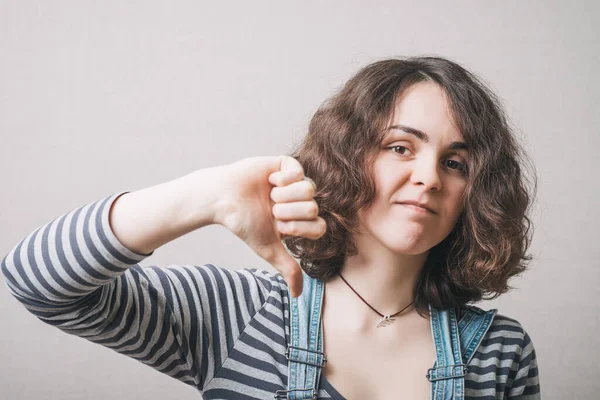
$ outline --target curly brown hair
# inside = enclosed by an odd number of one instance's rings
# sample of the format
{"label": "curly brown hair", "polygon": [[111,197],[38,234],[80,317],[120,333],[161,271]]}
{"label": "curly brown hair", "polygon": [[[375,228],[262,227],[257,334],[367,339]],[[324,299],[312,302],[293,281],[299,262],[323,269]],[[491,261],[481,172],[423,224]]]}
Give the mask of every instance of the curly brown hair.
{"label": "curly brown hair", "polygon": [[[457,308],[482,299],[492,299],[513,288],[508,285],[508,279],[523,272],[532,258],[527,252],[532,236],[532,223],[528,215],[537,185],[533,165],[518,142],[499,99],[485,83],[456,62],[440,57],[411,57],[380,60],[364,67],[345,84],[342,89],[320,107],[310,122],[307,135],[290,155],[300,162],[306,174],[314,180],[318,189],[314,197],[319,206],[319,214],[327,223],[327,232],[317,240],[293,236],[285,237],[284,243],[292,255],[299,259],[302,267],[310,277],[326,280],[338,273],[347,257],[358,254],[353,236],[359,233],[359,216],[372,204],[376,191],[372,173],[372,167],[385,135],[385,126],[400,95],[413,84],[426,81],[437,83],[446,93],[458,128],[469,148],[470,160],[462,214],[452,232],[430,251],[415,286],[415,308],[421,315],[428,314],[428,305],[440,309]],[[525,163],[531,167],[531,176],[526,175]]]}

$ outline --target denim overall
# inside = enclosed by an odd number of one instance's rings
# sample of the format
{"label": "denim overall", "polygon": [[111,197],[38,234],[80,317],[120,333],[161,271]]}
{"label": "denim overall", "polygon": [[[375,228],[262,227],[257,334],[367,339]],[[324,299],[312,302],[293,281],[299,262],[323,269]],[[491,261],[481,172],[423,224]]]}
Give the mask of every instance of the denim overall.
{"label": "denim overall", "polygon": [[[498,310],[494,309],[488,311],[472,306],[467,306],[467,312],[458,323],[455,309],[438,310],[430,306],[430,321],[436,353],[436,361],[426,374],[427,379],[432,383],[432,400],[464,400],[464,377],[468,371],[467,366],[490,326]],[[324,282],[310,277],[303,270],[303,293],[297,298],[290,297],[290,337],[285,356],[288,360],[288,390],[276,390],[274,399],[317,399],[321,372],[326,363],[326,356],[323,352],[323,330],[321,322],[321,311],[324,289]]]}

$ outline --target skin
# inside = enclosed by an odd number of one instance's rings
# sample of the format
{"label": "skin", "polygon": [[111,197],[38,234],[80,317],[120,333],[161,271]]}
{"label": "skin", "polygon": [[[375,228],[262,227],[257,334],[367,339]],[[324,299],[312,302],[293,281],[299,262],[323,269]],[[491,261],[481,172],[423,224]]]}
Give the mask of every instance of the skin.
{"label": "skin", "polygon": [[[404,126],[420,130],[428,136],[427,142],[399,128],[391,128],[383,142],[373,168],[373,174],[377,190],[376,197],[370,207],[360,218],[363,234],[356,238],[358,255],[347,259],[341,271],[344,277],[362,297],[383,314],[394,314],[411,302],[413,297],[412,289],[430,250],[448,236],[456,224],[463,209],[463,196],[466,186],[466,177],[460,169],[468,165],[468,149],[450,150],[452,142],[463,142],[463,138],[456,127],[444,92],[436,83],[424,82],[410,86],[398,100],[387,127]],[[428,204],[435,213],[416,212],[412,206],[395,204],[406,199]],[[367,306],[360,308],[361,317],[367,324],[380,318]],[[332,285],[340,279],[336,277],[331,281]]]}
{"label": "skin", "polygon": [[[452,143],[462,141],[461,133],[456,129],[444,92],[434,83],[419,83],[410,88],[399,98],[389,121],[389,135],[383,142],[372,171],[377,191],[373,203],[360,217],[362,234],[355,238],[359,254],[347,259],[340,272],[371,305],[384,314],[393,314],[412,302],[414,284],[430,250],[450,233],[462,212],[462,201],[467,179],[460,171],[460,165],[469,163],[466,149],[451,151]],[[225,226],[283,274],[293,296],[298,296],[302,288],[301,266],[287,252],[281,242],[283,234],[318,239],[326,232],[325,221],[318,216],[318,205],[314,199],[315,187],[304,179],[303,167],[292,156],[273,157],[250,157],[228,165],[199,170],[178,179],[121,196],[111,209],[110,223],[118,239],[133,251],[145,254],[190,231],[215,223]],[[435,359],[429,320],[422,318],[411,308],[397,317],[397,321],[382,329],[375,328],[380,317],[362,302],[339,277],[326,281],[322,315],[325,351],[329,360],[323,371],[325,377],[347,398],[388,399],[393,392],[399,398],[429,398],[430,385],[424,375]],[[407,200],[427,203],[436,213],[417,212],[410,206],[396,204]],[[400,125],[427,133],[429,139],[425,141],[403,130]]]}
{"label": "skin", "polygon": [[[426,142],[400,129],[391,129],[383,142],[373,168],[377,192],[372,205],[360,217],[362,233],[356,240],[358,255],[347,259],[340,273],[366,301],[382,314],[395,314],[413,301],[415,282],[431,248],[447,237],[457,223],[463,209],[463,197],[466,186],[466,178],[460,167],[468,165],[468,151],[464,149],[450,150],[452,143],[464,141],[456,127],[445,94],[438,85],[428,82],[414,84],[398,99],[388,126],[407,126],[424,132],[429,138]],[[337,275],[326,282],[323,309],[324,350],[328,355],[328,363],[323,372],[325,377],[341,393],[348,398],[386,399],[393,392],[401,398],[430,398],[430,383],[425,377],[427,369],[433,366],[435,355],[429,320],[422,317],[411,307],[397,317],[395,322],[384,328],[375,328],[381,317],[368,307]],[[412,200],[427,204],[435,213],[418,212],[412,207],[395,203]]]}
{"label": "skin", "polygon": [[[463,198],[467,180],[462,168],[468,168],[469,156],[467,150],[455,144],[464,141],[452,116],[445,92],[433,82],[422,82],[412,86],[399,97],[389,120],[387,134],[377,155],[372,172],[376,187],[376,195],[370,207],[360,215],[361,234],[355,239],[359,254],[347,259],[341,269],[342,275],[364,299],[383,314],[394,314],[413,302],[415,282],[431,248],[441,242],[454,228],[463,210]],[[397,317],[395,322],[384,328],[375,328],[380,319],[337,275],[326,282],[322,316],[325,352],[329,360],[322,374],[346,398],[388,399],[391,392],[401,398],[429,398],[431,385],[424,375],[436,360],[429,319],[423,318],[411,307]],[[279,233],[316,238],[323,234],[323,222],[316,218],[318,207],[313,198],[314,189],[310,183],[302,180],[303,170],[292,162],[288,168],[281,167],[269,176],[269,182],[276,186],[270,191],[277,228]],[[297,266],[291,262],[272,262],[289,283],[293,294],[299,289]],[[426,203],[434,212],[425,212],[408,205],[397,204],[408,200]],[[277,252],[271,248],[264,259],[276,259]],[[422,131],[427,139],[405,131]],[[240,215],[261,214],[247,211]],[[256,170],[246,166],[243,171]]]}

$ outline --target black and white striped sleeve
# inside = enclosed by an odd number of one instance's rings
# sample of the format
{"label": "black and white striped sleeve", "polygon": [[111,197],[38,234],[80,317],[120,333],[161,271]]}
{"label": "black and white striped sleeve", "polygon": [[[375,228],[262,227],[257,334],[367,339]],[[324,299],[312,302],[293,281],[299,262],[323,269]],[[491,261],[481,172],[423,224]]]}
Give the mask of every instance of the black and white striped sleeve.
{"label": "black and white striped sleeve", "polygon": [[39,319],[66,332],[105,346],[137,360],[202,391],[226,359],[240,333],[266,301],[270,291],[269,282],[248,270],[230,270],[209,264],[203,266],[173,265],[162,268],[154,266],[142,268],[138,263],[148,256],[133,252],[120,243],[110,228],[109,213],[112,204],[124,191],[79,208],[63,215],[36,229],[15,246],[2,260],[1,269],[5,277],[5,283],[12,295]]}
{"label": "black and white striped sleeve", "polygon": [[529,334],[523,329],[522,343],[520,345],[520,351],[516,360],[518,367],[510,388],[508,395],[509,399],[536,400],[541,399],[540,390],[539,377],[536,352]]}
{"label": "black and white striped sleeve", "polygon": [[491,326],[468,365],[468,373],[465,378],[465,398],[483,400],[489,400],[509,398],[535,400],[540,399],[540,390],[536,354],[531,339],[519,321],[501,314],[496,314]]}

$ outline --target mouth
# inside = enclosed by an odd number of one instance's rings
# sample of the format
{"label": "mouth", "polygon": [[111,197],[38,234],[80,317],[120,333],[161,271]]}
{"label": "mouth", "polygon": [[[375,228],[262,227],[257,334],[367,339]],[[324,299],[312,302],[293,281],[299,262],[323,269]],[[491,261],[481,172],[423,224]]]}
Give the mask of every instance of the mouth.
{"label": "mouth", "polygon": [[416,202],[408,201],[404,202],[401,202],[395,203],[401,205],[413,211],[418,213],[431,214],[435,215],[436,214],[433,210],[428,207],[421,205]]}

